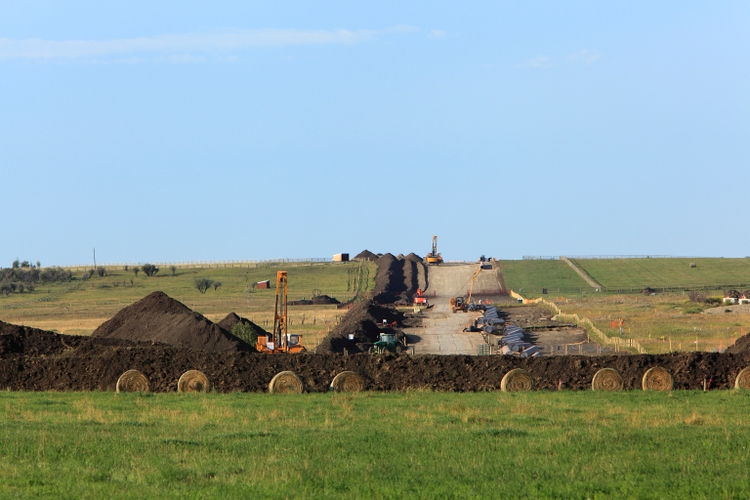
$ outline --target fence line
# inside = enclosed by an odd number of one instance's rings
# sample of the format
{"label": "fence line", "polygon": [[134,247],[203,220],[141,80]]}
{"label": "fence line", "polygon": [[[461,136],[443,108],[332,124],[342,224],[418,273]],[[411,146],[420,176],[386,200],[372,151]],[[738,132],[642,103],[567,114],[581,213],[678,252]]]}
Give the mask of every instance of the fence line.
{"label": "fence line", "polygon": [[[566,256],[563,256],[571,259],[592,260],[631,259],[659,258],[674,259],[695,259],[712,258],[710,257],[686,256],[658,255],[581,255],[579,256],[570,255]],[[562,256],[523,256],[521,260],[558,260],[562,258]]]}
{"label": "fence line", "polygon": [[[224,261],[196,261],[174,262],[159,262],[127,263],[97,263],[97,267],[113,268],[136,267],[149,263],[158,267],[165,267],[174,266],[178,268],[192,267],[199,268],[241,267],[260,267],[265,265],[278,264],[304,264],[331,263],[332,259],[322,258],[301,258],[299,259],[270,259],[266,260]],[[93,264],[86,264],[82,265],[68,265],[58,266],[65,269],[74,270],[86,270],[94,268]]]}
{"label": "fence line", "polygon": [[624,339],[618,336],[608,336],[595,326],[591,320],[587,318],[581,318],[576,314],[563,313],[555,303],[542,298],[534,299],[527,299],[515,292],[511,290],[511,296],[516,299],[521,301],[525,304],[542,304],[546,305],[555,311],[555,315],[552,319],[556,321],[561,320],[567,322],[574,323],[580,326],[583,324],[601,340],[605,344],[614,344],[617,351],[621,347],[627,347],[634,348],[640,353],[645,354],[646,350],[639,342],[632,338]]}

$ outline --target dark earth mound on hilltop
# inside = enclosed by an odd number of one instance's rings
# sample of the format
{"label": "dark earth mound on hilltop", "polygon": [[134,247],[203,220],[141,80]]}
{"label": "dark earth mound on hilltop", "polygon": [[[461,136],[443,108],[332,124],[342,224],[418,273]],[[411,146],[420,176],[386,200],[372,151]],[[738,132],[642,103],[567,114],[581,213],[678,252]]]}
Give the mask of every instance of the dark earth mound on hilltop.
{"label": "dark earth mound on hilltop", "polygon": [[387,252],[375,261],[378,267],[375,282],[375,292],[374,301],[382,304],[409,303],[419,288],[426,288],[425,278],[427,274],[425,265],[420,257],[412,253],[400,259]]}
{"label": "dark earth mound on hilltop", "polygon": [[351,259],[351,260],[358,261],[375,261],[380,257],[376,254],[368,250],[364,250]]}
{"label": "dark earth mound on hilltop", "polygon": [[135,341],[147,341],[165,343],[176,347],[212,351],[245,351],[253,348],[218,325],[213,323],[202,315],[193,311],[183,304],[161,292],[157,291],[118,312],[115,316],[98,327],[91,335],[96,338],[117,338]]}

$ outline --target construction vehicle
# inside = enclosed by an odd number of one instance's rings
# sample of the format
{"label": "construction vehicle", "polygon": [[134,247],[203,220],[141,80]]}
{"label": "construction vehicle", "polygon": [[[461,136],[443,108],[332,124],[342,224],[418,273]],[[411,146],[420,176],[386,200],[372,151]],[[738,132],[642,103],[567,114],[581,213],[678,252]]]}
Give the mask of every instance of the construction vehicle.
{"label": "construction vehicle", "polygon": [[301,343],[301,335],[288,333],[287,328],[287,271],[278,271],[277,275],[275,299],[274,322],[272,334],[265,336],[259,336],[256,342],[256,350],[261,353],[272,354],[289,353],[293,354],[306,352],[306,348]]}
{"label": "construction vehicle", "polygon": [[437,245],[438,237],[433,235],[432,244],[432,251],[427,255],[425,259],[428,265],[434,265],[441,264],[443,261],[441,254],[437,252]]}
{"label": "construction vehicle", "polygon": [[382,354],[386,352],[392,352],[399,354],[403,352],[403,345],[396,340],[396,335],[392,333],[381,333],[379,335],[380,340],[375,342],[373,346],[370,350],[371,353]]}
{"label": "construction vehicle", "polygon": [[421,288],[419,288],[418,287],[416,296],[414,298],[413,302],[415,306],[423,306],[429,308],[429,305],[427,297],[425,297],[423,292]]}
{"label": "construction vehicle", "polygon": [[478,268],[470,279],[471,283],[467,297],[460,296],[452,297],[449,302],[451,310],[454,313],[460,310],[464,312],[467,312],[474,309],[474,305],[472,299],[474,284],[477,277],[484,267],[481,262]]}

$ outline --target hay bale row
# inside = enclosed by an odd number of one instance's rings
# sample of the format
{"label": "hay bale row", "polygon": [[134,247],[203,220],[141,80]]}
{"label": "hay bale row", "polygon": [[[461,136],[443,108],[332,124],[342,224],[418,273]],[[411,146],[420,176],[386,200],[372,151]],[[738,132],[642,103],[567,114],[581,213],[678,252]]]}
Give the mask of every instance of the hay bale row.
{"label": "hay bale row", "polygon": [[[662,391],[671,391],[675,385],[672,374],[663,367],[657,366],[647,370],[642,377],[641,385],[643,390]],[[274,376],[269,383],[268,388],[269,392],[278,394],[303,393],[304,384],[298,375],[291,371],[282,371]],[[515,368],[506,373],[502,379],[500,389],[504,392],[514,392],[531,391],[534,387],[533,377],[523,368]],[[624,389],[624,382],[620,373],[614,368],[602,368],[592,377],[591,389],[597,391],[618,391]],[[149,392],[149,382],[146,376],[138,370],[128,370],[119,377],[116,388],[116,392]],[[343,371],[334,377],[329,390],[333,392],[362,392],[365,388],[364,378],[351,371]],[[177,386],[178,392],[209,392],[210,382],[204,373],[198,370],[189,370],[180,377]],[[735,380],[735,388],[750,390],[750,366],[740,371]]]}

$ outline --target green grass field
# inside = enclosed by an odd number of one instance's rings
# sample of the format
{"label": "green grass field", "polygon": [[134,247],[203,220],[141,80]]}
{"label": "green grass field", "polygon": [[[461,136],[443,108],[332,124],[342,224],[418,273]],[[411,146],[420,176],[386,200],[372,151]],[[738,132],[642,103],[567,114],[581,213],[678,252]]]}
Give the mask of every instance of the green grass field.
{"label": "green grass field", "polygon": [[736,391],[651,393],[639,392],[604,393],[558,392],[449,394],[433,392],[277,395],[261,394],[179,394],[41,393],[3,392],[0,416],[0,497],[9,498],[591,498],[747,498],[750,494],[747,466],[750,455],[747,416],[750,411],[750,394]]}
{"label": "green grass field", "polygon": [[[620,289],[626,292],[640,291],[643,287],[688,289],[694,287],[724,288],[728,285],[750,285],[750,258],[733,259],[715,258],[691,259],[645,258],[635,258],[631,259],[579,259],[574,262],[610,292]],[[695,263],[697,267],[691,268],[690,263]]]}
{"label": "green grass field", "polygon": [[556,294],[560,293],[573,294],[592,290],[590,286],[568,265],[564,262],[559,260],[505,260],[500,262],[503,274],[507,287],[523,295],[534,294],[541,294],[543,288],[547,288],[549,294]]}

